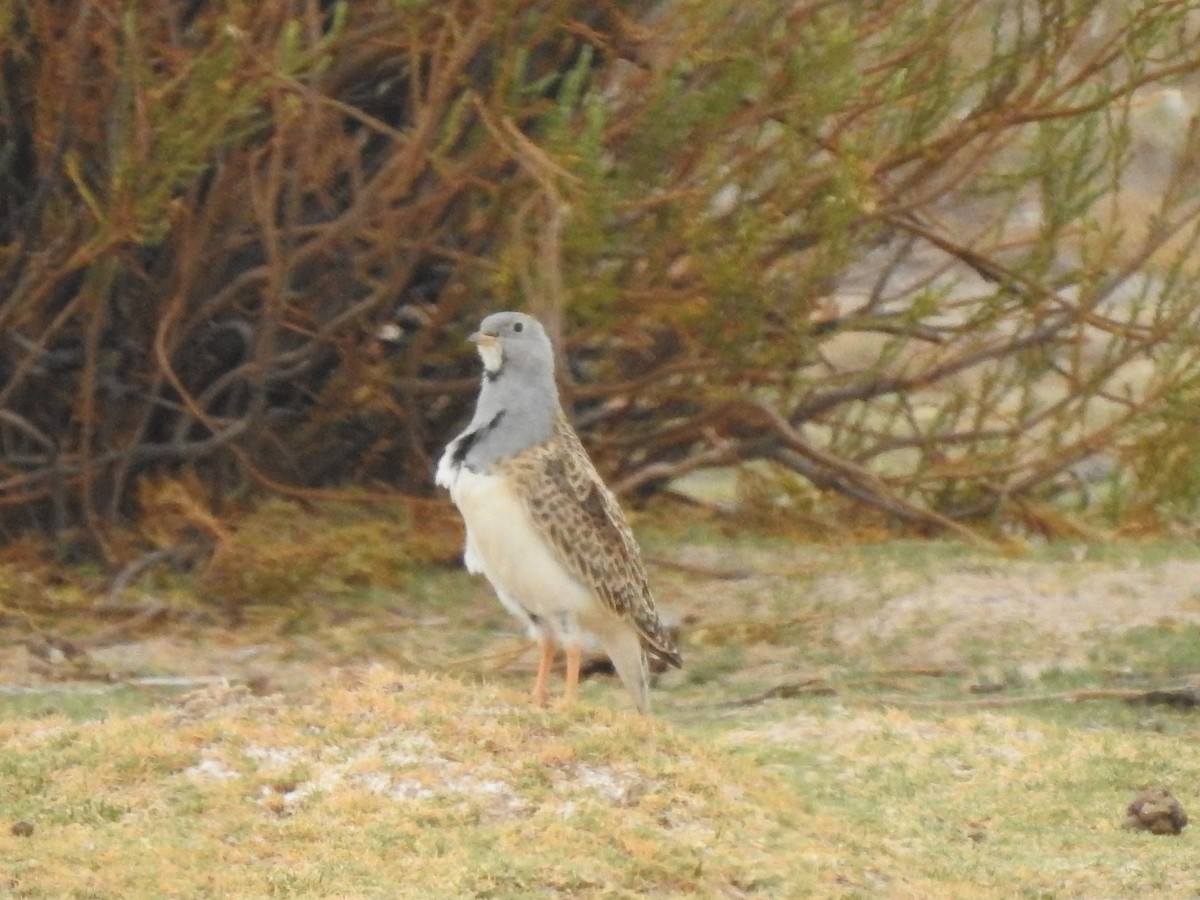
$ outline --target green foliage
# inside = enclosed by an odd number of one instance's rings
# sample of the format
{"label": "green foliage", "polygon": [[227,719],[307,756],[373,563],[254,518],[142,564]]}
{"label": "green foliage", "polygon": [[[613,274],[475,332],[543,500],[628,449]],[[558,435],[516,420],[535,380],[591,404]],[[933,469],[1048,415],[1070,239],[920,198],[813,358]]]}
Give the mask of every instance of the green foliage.
{"label": "green foliage", "polygon": [[[152,0],[101,16],[88,4],[11,4],[0,19],[4,124],[0,137],[0,346],[0,528],[84,529],[94,551],[114,559],[103,525],[135,512],[136,483],[148,474],[194,472],[218,499],[246,489],[384,483],[409,494],[428,493],[431,460],[463,415],[475,370],[460,341],[486,309],[516,305],[546,316],[563,339],[587,442],[620,491],[652,492],[695,467],[763,460],[920,530],[991,521],[1020,526],[1032,503],[1095,512],[1079,473],[1129,461],[1133,470],[1100,513],[1122,520],[1169,510],[1188,482],[1171,483],[1142,451],[1160,435],[1185,437],[1160,411],[1200,373],[1195,246],[1200,196],[1189,166],[1200,141],[1190,121],[1200,49],[1192,5],[1032,2],[755,3],[687,0],[672,5],[505,2],[184,5]],[[388,352],[375,338],[394,315],[406,328]]]}
{"label": "green foliage", "polygon": [[1150,506],[1167,521],[1194,521],[1200,513],[1200,458],[1194,449],[1200,445],[1200,424],[1197,420],[1196,409],[1200,399],[1200,384],[1192,384],[1163,398],[1152,427],[1131,446],[1130,455],[1136,461],[1142,474],[1137,487],[1139,506]]}

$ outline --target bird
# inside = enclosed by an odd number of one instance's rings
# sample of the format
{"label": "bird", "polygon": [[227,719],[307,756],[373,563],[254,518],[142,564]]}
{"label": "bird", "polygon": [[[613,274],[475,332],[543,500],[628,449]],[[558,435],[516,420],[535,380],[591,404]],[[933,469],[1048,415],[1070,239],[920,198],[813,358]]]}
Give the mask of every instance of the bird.
{"label": "bird", "polygon": [[535,703],[548,703],[550,674],[560,647],[566,656],[565,704],[576,701],[582,649],[597,647],[608,655],[640,714],[650,712],[649,667],[651,660],[680,668],[683,659],[658,614],[637,542],[614,494],[607,488],[562,408],[554,372],[554,349],[543,325],[531,315],[506,310],[488,315],[470,337],[482,361],[482,380],[474,414],[466,428],[449,442],[436,467],[435,484],[448,490],[465,523],[463,561],[468,572],[485,576],[504,607],[523,624],[541,652],[532,694]]}

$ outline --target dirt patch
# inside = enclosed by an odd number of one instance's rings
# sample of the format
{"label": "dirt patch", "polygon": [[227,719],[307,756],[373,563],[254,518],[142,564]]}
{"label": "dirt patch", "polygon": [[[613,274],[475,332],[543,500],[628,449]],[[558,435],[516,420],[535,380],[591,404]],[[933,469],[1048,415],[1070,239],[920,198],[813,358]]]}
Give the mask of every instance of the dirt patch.
{"label": "dirt patch", "polygon": [[[969,666],[984,658],[993,666],[1009,655],[1026,675],[1087,664],[1089,649],[1104,637],[1143,627],[1200,623],[1200,559],[1090,561],[1085,558],[1046,562],[947,552],[945,545],[835,550],[817,547],[730,545],[707,542],[672,546],[652,556],[651,574],[665,618],[679,627],[688,667],[663,679],[665,693],[688,686],[714,666],[725,683],[768,679],[816,665],[813,655],[823,648],[832,666]],[[12,632],[0,652],[0,691],[54,690],[122,684],[185,689],[220,680],[249,685],[257,692],[300,689],[339,667],[380,660],[404,669],[437,670],[486,679],[502,679],[523,690],[535,664],[534,654],[485,587],[465,575],[441,571],[414,596],[396,595],[395,604],[329,607],[299,632],[265,624],[235,628],[164,625],[103,646],[87,646],[86,623],[63,623],[63,637]],[[437,597],[447,615],[430,615],[430,597]]]}
{"label": "dirt patch", "polygon": [[910,652],[936,664],[957,661],[971,645],[1001,636],[1022,641],[1024,667],[1082,664],[1095,638],[1145,626],[1200,621],[1200,561],[1178,560],[1154,565],[1135,563],[1119,568],[1102,565],[1005,562],[928,575],[908,571],[885,577],[877,585],[853,576],[835,576],[821,581],[819,590],[846,606],[871,591],[884,598],[879,608],[864,615],[841,617],[832,630],[837,640],[851,649],[902,638]]}

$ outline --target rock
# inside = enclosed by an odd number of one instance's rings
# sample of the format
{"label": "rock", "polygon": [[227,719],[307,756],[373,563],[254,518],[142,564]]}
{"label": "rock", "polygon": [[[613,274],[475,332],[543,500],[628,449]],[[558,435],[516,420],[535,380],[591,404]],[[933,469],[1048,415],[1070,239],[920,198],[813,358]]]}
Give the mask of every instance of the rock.
{"label": "rock", "polygon": [[1124,827],[1133,830],[1147,830],[1154,834],[1165,834],[1178,835],[1188,823],[1188,817],[1181,805],[1167,789],[1159,787],[1153,787],[1139,791],[1127,808]]}

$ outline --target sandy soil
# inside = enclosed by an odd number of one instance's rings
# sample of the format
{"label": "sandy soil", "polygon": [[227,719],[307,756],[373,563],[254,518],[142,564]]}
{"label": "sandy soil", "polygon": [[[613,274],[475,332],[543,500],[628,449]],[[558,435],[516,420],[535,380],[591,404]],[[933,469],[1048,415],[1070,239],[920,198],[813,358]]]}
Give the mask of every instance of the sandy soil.
{"label": "sandy soil", "polygon": [[[1089,561],[1081,550],[1078,560],[1052,563],[969,555],[960,560],[929,560],[919,548],[911,562],[886,557],[858,570],[829,549],[804,549],[786,558],[778,551],[728,550],[708,545],[677,547],[650,562],[664,616],[679,624],[688,661],[703,666],[722,648],[740,644],[746,677],[802,668],[805,651],[817,643],[857,660],[872,659],[885,665],[968,666],[983,656],[992,667],[1008,659],[1026,675],[1087,664],[1089,649],[1106,636],[1136,628],[1200,622],[1200,560],[1170,559],[1156,563]],[[297,688],[332,669],[378,661],[404,666],[406,641],[426,647],[436,644],[440,628],[459,628],[461,640],[479,648],[461,668],[489,677],[526,679],[535,657],[515,631],[478,624],[497,621],[492,599],[482,587],[467,602],[479,605],[481,617],[454,626],[435,616],[416,631],[397,632],[394,656],[382,622],[366,616],[350,625],[337,624],[337,641],[321,630],[299,635],[176,623],[138,632],[120,640],[91,647],[77,626],[71,637],[13,635],[0,650],[0,691],[11,693],[59,687],[102,689],[114,684],[187,688],[225,679],[259,690]],[[671,674],[665,688],[686,676]]]}

